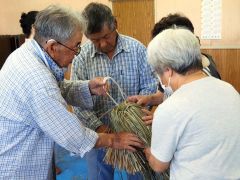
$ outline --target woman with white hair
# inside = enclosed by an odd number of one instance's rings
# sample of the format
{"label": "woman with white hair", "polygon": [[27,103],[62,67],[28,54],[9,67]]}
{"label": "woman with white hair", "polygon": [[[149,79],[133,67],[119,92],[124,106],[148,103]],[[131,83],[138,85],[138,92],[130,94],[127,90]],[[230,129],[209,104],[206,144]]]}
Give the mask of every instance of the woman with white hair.
{"label": "woman with white hair", "polygon": [[239,156],[240,148],[240,100],[239,93],[229,84],[221,80],[205,75],[202,71],[201,54],[199,44],[197,39],[189,30],[181,29],[168,29],[156,36],[150,43],[148,47],[148,54],[149,62],[154,68],[165,88],[174,93],[161,104],[157,108],[153,116],[152,133],[152,140],[150,148],[145,149],[145,153],[151,167],[158,172],[163,172],[170,167],[170,179],[217,179],[240,179],[240,160]]}

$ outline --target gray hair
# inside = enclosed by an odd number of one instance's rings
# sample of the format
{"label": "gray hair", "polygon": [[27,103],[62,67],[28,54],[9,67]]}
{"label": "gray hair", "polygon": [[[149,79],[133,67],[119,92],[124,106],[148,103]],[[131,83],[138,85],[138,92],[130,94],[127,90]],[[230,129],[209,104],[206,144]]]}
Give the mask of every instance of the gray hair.
{"label": "gray hair", "polygon": [[54,39],[57,41],[64,42],[68,41],[77,30],[84,31],[86,27],[86,23],[85,19],[81,16],[81,14],[71,10],[72,9],[65,8],[58,5],[51,5],[46,8],[38,13],[34,25],[35,31],[35,35],[34,39],[38,42],[41,43],[49,39]]}
{"label": "gray hair", "polygon": [[175,28],[169,29],[163,31],[159,34],[149,43],[147,51],[148,53],[148,60],[157,73],[162,74],[165,68],[169,67],[176,71],[176,72],[180,74],[184,74],[188,71],[192,69],[202,69],[201,56],[199,41],[192,32],[186,29],[180,28]]}

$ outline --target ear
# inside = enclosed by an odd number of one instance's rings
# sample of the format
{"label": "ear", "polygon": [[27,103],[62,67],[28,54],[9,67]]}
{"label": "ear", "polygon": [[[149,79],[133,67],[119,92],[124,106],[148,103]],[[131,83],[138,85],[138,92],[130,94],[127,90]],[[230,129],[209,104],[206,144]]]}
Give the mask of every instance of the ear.
{"label": "ear", "polygon": [[164,71],[168,74],[168,77],[172,77],[173,73],[173,69],[169,67],[166,67]]}
{"label": "ear", "polygon": [[116,18],[114,21],[115,29],[117,29],[118,28],[118,24]]}
{"label": "ear", "polygon": [[52,39],[48,40],[46,43],[46,47],[45,45],[47,53],[52,57],[50,58],[53,58],[54,59],[56,55],[57,51],[57,45],[58,45],[56,41]]}

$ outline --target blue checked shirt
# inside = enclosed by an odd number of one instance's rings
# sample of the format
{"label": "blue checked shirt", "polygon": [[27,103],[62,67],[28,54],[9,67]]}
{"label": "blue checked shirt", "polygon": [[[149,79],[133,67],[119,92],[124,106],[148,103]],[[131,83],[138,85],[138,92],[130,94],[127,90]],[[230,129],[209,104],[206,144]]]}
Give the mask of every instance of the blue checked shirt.
{"label": "blue checked shirt", "polygon": [[[67,82],[60,82],[61,91],[53,73],[45,64],[41,56],[42,52],[35,40],[32,40],[25,43],[18,49],[9,56],[0,72],[0,140],[0,179],[10,179],[17,180],[21,179],[28,180],[43,180],[50,179],[52,174],[51,169],[51,164],[54,142],[56,142],[63,147],[75,153],[82,155],[93,147],[98,137],[95,132],[83,126],[75,115],[67,111],[66,102],[62,96],[63,95],[69,103],[78,105],[77,99],[83,101],[83,104],[92,104],[92,100],[88,87],[88,82],[83,82],[79,81],[75,83]],[[92,107],[88,105],[88,108]]]}
{"label": "blue checked shirt", "polygon": [[[157,81],[152,70],[147,62],[146,53],[146,49],[141,43],[134,39],[123,35],[119,35],[118,38],[115,53],[112,59],[110,60],[107,55],[96,50],[93,44],[89,41],[83,46],[81,51],[79,55],[73,60],[71,78],[74,80],[84,80],[89,79],[100,76],[104,77],[109,76],[111,77],[119,84],[126,96],[141,94],[143,95],[155,93],[157,89]],[[84,124],[88,127],[94,130],[98,127],[103,124],[109,124],[109,116],[104,114],[111,110],[115,105],[109,97],[98,97],[93,98],[94,104],[93,110],[84,110],[80,108],[74,107],[74,110],[80,120],[84,120]],[[113,99],[119,103],[124,100],[121,95],[116,85],[115,85],[110,81],[108,82],[111,83],[110,91],[110,95],[114,98]]]}

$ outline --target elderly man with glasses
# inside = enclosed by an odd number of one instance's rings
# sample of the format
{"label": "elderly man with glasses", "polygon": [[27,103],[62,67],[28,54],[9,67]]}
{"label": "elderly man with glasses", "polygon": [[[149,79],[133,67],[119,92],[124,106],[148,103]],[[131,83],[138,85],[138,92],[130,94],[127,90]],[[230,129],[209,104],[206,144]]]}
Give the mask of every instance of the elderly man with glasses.
{"label": "elderly man with glasses", "polygon": [[34,26],[35,30],[35,37],[24,44],[9,56],[0,73],[0,140],[0,163],[1,167],[0,172],[0,179],[52,179],[52,169],[51,169],[53,149],[55,142],[66,149],[82,156],[92,148],[104,147],[108,147],[131,150],[136,150],[132,147],[142,147],[142,143],[135,135],[128,133],[113,134],[97,133],[83,126],[76,116],[67,110],[67,103],[87,109],[92,108],[92,95],[105,95],[105,83],[102,78],[98,77],[92,80],[71,82],[63,81],[64,75],[63,68],[68,66],[74,57],[80,52],[79,44],[81,43],[82,33],[85,24],[83,18],[78,14],[68,9],[57,6],[50,6],[38,13]]}

